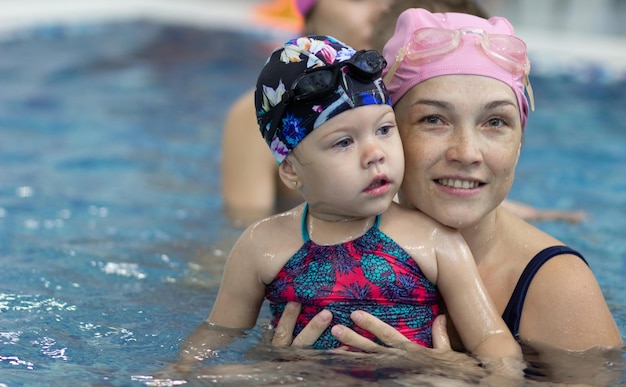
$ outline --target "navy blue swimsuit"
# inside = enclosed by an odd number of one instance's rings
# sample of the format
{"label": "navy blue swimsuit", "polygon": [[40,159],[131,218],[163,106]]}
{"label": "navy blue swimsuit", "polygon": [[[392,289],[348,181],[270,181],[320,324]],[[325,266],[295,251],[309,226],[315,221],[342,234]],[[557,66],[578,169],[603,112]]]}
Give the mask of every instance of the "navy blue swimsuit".
{"label": "navy blue swimsuit", "polygon": [[519,327],[523,306],[528,289],[534,277],[543,264],[555,256],[567,254],[572,254],[577,256],[587,263],[583,256],[578,252],[567,246],[552,246],[540,251],[529,263],[520,277],[507,306],[502,316],[509,329],[515,338],[519,340]]}

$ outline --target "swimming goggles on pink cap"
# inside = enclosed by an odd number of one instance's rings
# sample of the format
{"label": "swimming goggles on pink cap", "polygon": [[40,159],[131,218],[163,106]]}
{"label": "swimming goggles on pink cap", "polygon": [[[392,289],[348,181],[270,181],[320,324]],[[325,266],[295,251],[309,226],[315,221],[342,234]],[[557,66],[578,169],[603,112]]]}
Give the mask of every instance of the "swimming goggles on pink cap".
{"label": "swimming goggles on pink cap", "polygon": [[526,44],[520,39],[514,36],[502,34],[492,34],[476,28],[455,29],[457,30],[427,27],[416,30],[407,44],[399,49],[395,61],[384,78],[385,84],[389,84],[405,57],[412,64],[421,65],[437,61],[460,48],[463,43],[462,35],[471,34],[477,36],[476,45],[480,47],[485,55],[499,66],[516,76],[521,76],[523,84],[528,94],[532,111],[534,108],[534,98],[532,88],[529,81],[530,63],[526,55]]}

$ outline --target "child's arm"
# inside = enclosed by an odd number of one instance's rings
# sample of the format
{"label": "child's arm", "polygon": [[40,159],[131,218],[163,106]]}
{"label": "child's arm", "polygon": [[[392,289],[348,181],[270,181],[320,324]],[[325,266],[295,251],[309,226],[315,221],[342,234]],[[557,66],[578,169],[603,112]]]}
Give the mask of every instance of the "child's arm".
{"label": "child's arm", "polygon": [[437,237],[434,243],[437,257],[437,285],[445,301],[448,313],[454,322],[465,348],[476,356],[486,360],[495,360],[508,359],[519,360],[523,359],[521,349],[497,311],[481,279],[472,254],[460,233],[449,229],[442,228],[437,233]]}
{"label": "child's arm", "polygon": [[265,294],[265,285],[262,281],[259,265],[259,254],[266,252],[263,246],[253,243],[250,229],[244,232],[232,249],[226,263],[220,288],[207,322],[223,327],[229,328],[250,329],[255,325]]}
{"label": "child's arm", "polygon": [[187,373],[197,362],[215,355],[215,351],[226,345],[243,330],[252,328],[256,322],[260,308],[264,299],[265,285],[261,282],[258,270],[258,253],[263,250],[253,243],[248,229],[239,239],[233,248],[226,263],[220,288],[209,318],[184,340],[181,347],[179,360],[168,367],[179,373]]}

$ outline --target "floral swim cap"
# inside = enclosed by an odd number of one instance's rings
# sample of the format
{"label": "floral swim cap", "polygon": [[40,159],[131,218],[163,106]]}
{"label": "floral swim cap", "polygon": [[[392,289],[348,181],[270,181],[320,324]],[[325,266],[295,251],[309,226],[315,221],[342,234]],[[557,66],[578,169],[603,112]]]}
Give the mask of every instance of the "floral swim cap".
{"label": "floral swim cap", "polygon": [[376,51],[358,51],[334,38],[327,36],[310,35],[291,40],[274,51],[268,59],[258,78],[255,94],[255,109],[261,133],[278,164],[312,131],[328,120],[344,111],[365,105],[384,104],[390,105],[390,99],[381,77],[382,70],[386,64],[384,58]]}

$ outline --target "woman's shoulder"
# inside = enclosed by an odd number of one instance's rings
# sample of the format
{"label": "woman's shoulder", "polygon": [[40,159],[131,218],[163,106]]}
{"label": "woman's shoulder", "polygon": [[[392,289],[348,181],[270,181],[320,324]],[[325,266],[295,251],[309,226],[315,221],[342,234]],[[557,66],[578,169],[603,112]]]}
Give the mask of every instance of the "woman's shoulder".
{"label": "woman's shoulder", "polygon": [[498,231],[500,234],[500,238],[507,246],[522,246],[522,249],[531,252],[538,252],[550,246],[564,245],[564,243],[550,234],[540,229],[534,225],[510,212],[500,208],[496,210],[497,212]]}
{"label": "woman's shoulder", "polygon": [[[620,341],[598,282],[590,266],[572,249],[550,235],[523,221],[515,219],[508,226],[518,234],[504,241],[510,246],[502,255],[508,258],[511,277],[516,279],[513,284],[526,283],[527,294],[523,302],[523,313],[520,328],[520,337],[525,340],[545,343],[553,346],[576,350],[585,349],[591,346],[602,345],[611,346]],[[569,328],[571,332],[577,331],[577,335],[567,334]]]}
{"label": "woman's shoulder", "polygon": [[551,287],[557,278],[563,278],[561,274],[568,272],[569,281],[586,281],[593,278],[586,261],[579,256],[574,248],[568,247],[565,243],[544,231],[512,214],[504,211],[498,215],[498,228],[500,235],[498,247],[493,253],[497,255],[503,267],[507,267],[511,278],[520,278],[523,272],[533,271],[532,281],[534,285],[543,284]]}

